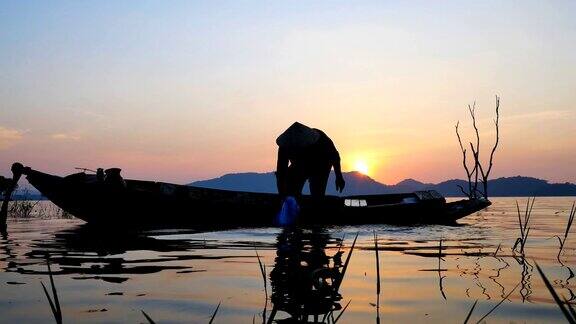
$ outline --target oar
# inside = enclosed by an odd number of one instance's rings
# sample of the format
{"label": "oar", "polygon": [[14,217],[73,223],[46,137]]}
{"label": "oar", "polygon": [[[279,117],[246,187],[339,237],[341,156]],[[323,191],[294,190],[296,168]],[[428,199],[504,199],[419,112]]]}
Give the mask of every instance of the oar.
{"label": "oar", "polygon": [[15,189],[20,178],[22,174],[23,169],[23,165],[19,163],[14,163],[11,168],[12,174],[13,172],[13,177],[7,187],[5,191],[2,206],[0,210],[0,232],[6,232],[7,228],[7,219],[8,205],[11,199],[12,194]]}

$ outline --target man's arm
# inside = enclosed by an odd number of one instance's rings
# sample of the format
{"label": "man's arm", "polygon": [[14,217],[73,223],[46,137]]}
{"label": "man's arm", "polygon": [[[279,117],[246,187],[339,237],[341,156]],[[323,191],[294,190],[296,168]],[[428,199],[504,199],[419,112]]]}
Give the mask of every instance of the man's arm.
{"label": "man's arm", "polygon": [[335,174],[336,180],[335,179],[336,189],[337,191],[342,192],[345,186],[345,181],[342,174],[341,169],[340,158],[338,152],[336,152],[337,156],[337,157],[333,162],[333,166]]}
{"label": "man's arm", "polygon": [[342,174],[341,169],[340,156],[332,140],[326,136],[328,143],[328,154],[330,158],[333,169],[334,167],[335,177],[335,183],[337,191],[342,192],[345,186],[345,181]]}

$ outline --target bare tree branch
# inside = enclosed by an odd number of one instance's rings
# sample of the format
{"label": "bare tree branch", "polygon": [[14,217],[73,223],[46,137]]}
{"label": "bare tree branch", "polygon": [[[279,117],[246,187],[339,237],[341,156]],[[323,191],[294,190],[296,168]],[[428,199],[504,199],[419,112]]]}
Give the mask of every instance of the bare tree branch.
{"label": "bare tree branch", "polygon": [[[470,149],[471,149],[474,161],[474,166],[471,171],[468,165],[467,166],[466,151],[463,145],[459,132],[459,121],[456,125],[456,133],[461,150],[463,154],[463,165],[467,175],[469,190],[467,194],[464,189],[460,186],[461,191],[467,195],[471,199],[482,196],[487,199],[488,197],[488,179],[493,166],[493,161],[494,155],[499,143],[499,115],[500,97],[496,95],[496,118],[494,121],[496,129],[496,141],[491,151],[487,170],[482,165],[480,159],[480,139],[479,130],[477,126],[475,113],[476,105],[475,101],[472,105],[468,105],[468,109],[472,122],[476,137],[476,143],[469,142]],[[483,191],[478,190],[478,181],[482,182]]]}
{"label": "bare tree branch", "polygon": [[457,185],[461,191],[464,195],[469,197],[471,195],[467,193],[461,185]]}
{"label": "bare tree branch", "polygon": [[474,168],[472,171],[472,175],[474,175],[474,180],[472,188],[474,195],[472,196],[476,196],[476,192],[478,192],[478,180],[480,164],[479,159],[479,155],[473,144],[470,141],[469,145],[473,154],[474,163]]}
{"label": "bare tree branch", "polygon": [[494,120],[496,131],[496,138],[495,143],[491,151],[490,156],[488,168],[485,173],[483,169],[480,165],[480,169],[482,176],[483,180],[484,192],[484,197],[488,198],[487,187],[488,178],[492,169],[493,165],[493,161],[494,155],[499,143],[499,116],[500,98],[497,94],[495,97],[496,113],[496,119]]}
{"label": "bare tree branch", "polygon": [[472,120],[472,124],[475,131],[476,139],[476,146],[474,147],[471,142],[470,145],[472,147],[473,155],[475,163],[473,171],[474,177],[474,183],[473,188],[474,196],[476,196],[477,189],[478,185],[479,172],[479,168],[480,160],[479,162],[480,146],[480,140],[479,131],[476,122],[475,110],[476,108],[476,102],[474,101],[472,106],[468,105],[468,109]]}
{"label": "bare tree branch", "polygon": [[455,127],[455,129],[458,140],[463,156],[463,158],[462,163],[467,175],[468,182],[468,186],[469,188],[468,193],[460,186],[459,186],[463,193],[470,198],[472,198],[472,186],[471,182],[472,174],[469,169],[467,163],[466,149],[463,146],[461,138],[459,132],[459,121],[458,121]]}

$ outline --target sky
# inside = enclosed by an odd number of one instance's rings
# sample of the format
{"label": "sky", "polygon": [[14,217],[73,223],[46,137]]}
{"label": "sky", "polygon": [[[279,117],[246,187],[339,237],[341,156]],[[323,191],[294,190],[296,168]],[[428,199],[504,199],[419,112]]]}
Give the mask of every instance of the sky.
{"label": "sky", "polygon": [[459,120],[465,142],[473,139],[467,105],[476,102],[483,163],[494,140],[495,95],[501,96],[500,145],[495,155],[493,177],[524,175],[560,182],[576,182],[576,28],[575,1],[110,1],[0,1],[0,174],[8,175],[11,163],[17,161],[46,172],[69,174],[76,168],[121,167],[125,177],[185,183],[233,172],[266,172],[275,169],[276,149],[275,138],[295,120],[325,131],[334,141],[340,153],[344,172],[366,167],[372,178],[390,185],[408,177],[431,183],[465,176],[453,125]]}

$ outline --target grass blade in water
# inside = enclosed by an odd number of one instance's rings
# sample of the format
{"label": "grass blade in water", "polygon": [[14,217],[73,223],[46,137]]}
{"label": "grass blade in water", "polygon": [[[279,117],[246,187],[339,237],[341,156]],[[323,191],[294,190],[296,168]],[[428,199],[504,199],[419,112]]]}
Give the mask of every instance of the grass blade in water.
{"label": "grass blade in water", "polygon": [[513,293],[520,284],[519,282],[505,297],[491,309],[481,318],[477,321],[477,324],[479,323],[487,317],[495,310],[506,300],[507,300],[509,296]]}
{"label": "grass blade in water", "polygon": [[337,322],[346,310],[351,302],[351,299],[345,306],[333,322],[336,323],[337,323]]}
{"label": "grass blade in water", "polygon": [[61,309],[58,296],[56,287],[54,281],[50,265],[48,258],[47,260],[47,265],[49,273],[49,277],[52,289],[53,296],[54,298],[54,302],[56,309],[58,312],[60,320],[60,322],[62,321],[61,310]]}
{"label": "grass blade in water", "polygon": [[377,295],[379,295],[381,290],[380,276],[379,259],[379,254],[377,236],[375,230],[374,233],[374,240],[375,248],[376,264],[377,284]]}
{"label": "grass blade in water", "polygon": [[575,320],[576,318],[576,311],[570,302],[563,296],[563,299],[564,301],[568,307],[568,309],[572,315]]}
{"label": "grass blade in water", "polygon": [[473,304],[468,314],[467,315],[467,316],[463,323],[466,324],[467,324],[477,304],[478,300],[476,300]]}
{"label": "grass blade in water", "polygon": [[221,302],[219,302],[219,303],[214,311],[214,313],[213,313],[209,322],[209,324],[213,323],[213,321],[218,311],[221,304]]}
{"label": "grass blade in water", "polygon": [[538,264],[536,262],[536,266],[539,273],[545,284],[552,296],[558,306],[570,324],[571,323],[576,323],[576,320],[572,315],[566,308],[562,301],[547,278],[542,270]]}
{"label": "grass blade in water", "polygon": [[376,232],[374,230],[374,243],[375,247],[376,269],[377,280],[376,285],[377,299],[376,308],[376,323],[380,323],[379,309],[380,303],[381,282],[380,277],[379,257],[378,240]]}
{"label": "grass blade in water", "polygon": [[155,322],[147,313],[142,310],[141,311],[143,315],[144,315],[147,320],[149,324],[155,324]]}
{"label": "grass blade in water", "polygon": [[353,241],[352,245],[345,262],[341,275],[339,279],[334,286],[334,290],[337,291],[338,291],[341,284],[343,280],[353,251],[359,234],[357,233]]}
{"label": "grass blade in water", "polygon": [[42,287],[47,298],[52,312],[55,319],[57,323],[62,323],[58,321],[57,311],[47,290],[43,282],[41,282]]}
{"label": "grass blade in water", "polygon": [[62,322],[62,314],[59,301],[56,287],[53,278],[49,261],[47,257],[47,264],[49,277],[53,295],[54,301],[53,301],[48,292],[42,281],[41,283],[42,287],[50,305],[56,323],[61,324]]}

